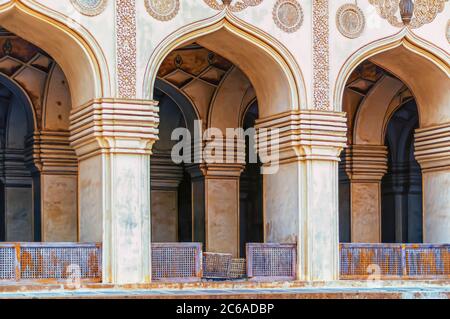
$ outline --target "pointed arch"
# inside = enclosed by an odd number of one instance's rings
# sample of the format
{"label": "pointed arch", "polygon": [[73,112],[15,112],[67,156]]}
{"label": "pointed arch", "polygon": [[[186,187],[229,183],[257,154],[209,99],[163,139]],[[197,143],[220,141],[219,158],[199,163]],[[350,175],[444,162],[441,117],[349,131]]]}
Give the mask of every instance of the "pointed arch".
{"label": "pointed arch", "polygon": [[63,70],[68,80],[72,98],[72,103],[74,107],[81,105],[90,100],[101,97],[110,96],[111,92],[108,68],[106,60],[100,47],[89,32],[72,20],[42,5],[28,1],[11,1],[0,6],[0,25],[19,36],[44,50],[53,57]]}
{"label": "pointed arch", "polygon": [[450,87],[450,69],[449,65],[450,55],[442,49],[438,48],[413,34],[407,27],[396,34],[371,43],[363,47],[350,56],[341,69],[337,78],[334,91],[334,104],[337,111],[342,111],[343,95],[346,83],[351,74],[361,62],[368,59],[393,74],[407,85],[416,99],[419,111],[421,126],[430,126],[450,122]]}
{"label": "pointed arch", "polygon": [[193,42],[197,42],[208,49],[217,53],[234,63],[247,75],[255,88],[263,117],[287,111],[307,108],[307,97],[305,85],[302,73],[294,58],[284,46],[271,36],[237,18],[228,9],[208,19],[200,21],[177,30],[162,41],[154,51],[147,65],[144,77],[143,90],[143,99],[152,99],[155,80],[160,66],[169,53],[179,47]]}

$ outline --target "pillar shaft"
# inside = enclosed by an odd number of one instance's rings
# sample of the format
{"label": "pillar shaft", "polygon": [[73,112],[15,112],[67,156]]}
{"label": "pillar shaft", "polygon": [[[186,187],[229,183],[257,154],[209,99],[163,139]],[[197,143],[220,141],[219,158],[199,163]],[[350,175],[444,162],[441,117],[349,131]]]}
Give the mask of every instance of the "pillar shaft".
{"label": "pillar shaft", "polygon": [[422,169],[423,187],[423,206],[424,210],[423,215],[424,242],[429,243],[450,243],[450,200],[449,196],[450,182],[450,124],[446,124],[424,128],[417,129],[415,135],[415,156]]}
{"label": "pillar shaft", "polygon": [[239,247],[240,245],[239,230],[240,225],[239,220],[239,205],[240,175],[245,166],[241,164],[200,164],[188,168],[192,178],[193,206],[193,241],[203,241],[207,252],[231,253],[235,258],[240,255]]}
{"label": "pillar shaft", "polygon": [[271,174],[264,175],[265,242],[297,243],[298,251],[298,280],[319,281],[336,280],[339,276],[338,238],[339,234],[338,217],[338,167],[339,155],[346,142],[346,119],[343,113],[315,111],[295,111],[257,121],[259,153],[263,163],[274,160],[273,155],[267,156],[267,148],[277,133],[273,131],[267,135],[262,134],[262,130],[268,128],[279,128],[279,169]]}
{"label": "pillar shaft", "polygon": [[344,159],[346,172],[350,180],[351,237],[351,242],[376,243],[381,242],[381,180],[387,171],[387,147],[383,145],[361,145],[357,144],[346,149]]}
{"label": "pillar shaft", "polygon": [[150,158],[152,146],[157,138],[158,110],[154,101],[104,99],[92,101],[73,110],[71,116],[71,144],[75,148],[79,161],[79,195],[80,241],[103,241],[103,283],[142,283],[151,281],[151,228],[150,205]]}

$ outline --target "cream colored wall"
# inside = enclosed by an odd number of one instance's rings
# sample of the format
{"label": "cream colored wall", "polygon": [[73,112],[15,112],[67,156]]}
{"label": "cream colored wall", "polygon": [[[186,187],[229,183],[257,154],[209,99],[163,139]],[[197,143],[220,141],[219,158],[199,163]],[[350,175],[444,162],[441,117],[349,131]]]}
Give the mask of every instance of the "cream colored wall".
{"label": "cream colored wall", "polygon": [[104,209],[103,195],[104,179],[103,173],[101,169],[103,165],[102,161],[105,160],[100,156],[96,156],[80,162],[79,167],[79,185],[78,189],[79,197],[83,199],[79,203],[79,210],[84,213],[79,215],[79,240],[82,242],[102,242],[103,226],[103,218],[102,213]]}
{"label": "cream colored wall", "polygon": [[[63,1],[43,0],[24,0],[24,4],[53,18],[66,24],[86,37],[89,34],[89,43],[96,43],[94,50],[99,56],[105,70],[110,91],[106,94],[114,97],[116,70],[116,50],[115,37],[111,36],[115,32],[115,8],[114,1],[108,1],[105,11],[94,17],[83,16],[69,4]],[[179,13],[170,21],[162,22],[155,19],[148,14],[144,5],[144,1],[137,1],[136,19],[137,23],[137,96],[145,96],[143,86],[146,67],[155,48],[162,42],[165,37],[179,29],[217,15],[219,12],[209,7],[202,1],[182,1]],[[307,100],[304,105],[308,107],[312,105],[312,6],[312,0],[300,1],[303,10],[304,18],[303,24],[297,32],[289,34],[279,29],[272,20],[273,1],[264,1],[257,6],[248,8],[235,14],[237,18],[261,30],[279,41],[295,59],[301,70],[308,94]],[[336,79],[343,64],[356,51],[372,42],[392,35],[400,31],[379,16],[374,7],[367,1],[359,1],[358,5],[364,13],[366,21],[366,26],[361,36],[355,39],[349,39],[340,34],[336,27],[336,11],[342,5],[349,2],[345,0],[334,0],[329,2],[330,46],[330,75],[332,94]],[[413,31],[417,35],[444,51],[450,51],[450,45],[445,36],[445,30],[450,12],[450,6],[446,4],[443,12],[439,14],[433,22]],[[1,0],[0,4],[5,4],[11,2],[7,0]],[[45,44],[50,47],[51,43]]]}

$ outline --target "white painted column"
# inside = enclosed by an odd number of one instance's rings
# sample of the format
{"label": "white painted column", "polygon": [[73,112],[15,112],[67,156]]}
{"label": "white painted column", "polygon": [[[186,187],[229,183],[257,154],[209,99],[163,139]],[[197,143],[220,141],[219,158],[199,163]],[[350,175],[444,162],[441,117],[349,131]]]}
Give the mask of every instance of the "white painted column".
{"label": "white painted column", "polygon": [[[277,243],[298,243],[298,265],[297,272],[298,280],[315,281],[337,280],[339,276],[339,253],[338,246],[339,242],[338,209],[338,167],[339,155],[346,142],[346,119],[344,113],[340,113],[313,111],[293,111],[257,121],[257,128],[278,128],[280,140],[279,148],[280,162],[279,170],[274,174],[264,175],[264,191],[265,241]],[[259,151],[263,162],[267,163],[270,157],[265,157],[266,150],[260,146]],[[267,145],[268,140],[261,139],[260,145]],[[261,129],[258,136],[261,138]]]}
{"label": "white painted column", "polygon": [[346,172],[350,180],[351,238],[351,242],[370,243],[381,243],[381,180],[387,171],[387,147],[383,145],[352,145],[346,152],[345,160]]}
{"label": "white painted column", "polygon": [[158,110],[154,101],[104,99],[88,103],[73,110],[71,117],[71,142],[79,159],[79,191],[80,241],[103,241],[103,283],[150,283],[151,274],[150,158],[152,146],[157,138]]}
{"label": "white painted column", "polygon": [[423,231],[425,243],[450,243],[450,124],[446,124],[436,126],[417,129],[415,135],[415,156],[422,169],[423,187]]}

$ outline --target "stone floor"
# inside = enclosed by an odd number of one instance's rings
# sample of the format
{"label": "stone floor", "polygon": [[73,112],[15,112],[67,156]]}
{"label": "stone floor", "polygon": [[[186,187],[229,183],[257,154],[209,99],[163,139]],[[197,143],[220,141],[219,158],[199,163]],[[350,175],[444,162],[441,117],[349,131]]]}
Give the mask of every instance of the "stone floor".
{"label": "stone floor", "polygon": [[421,283],[385,282],[378,284],[363,282],[344,283],[340,282],[318,285],[305,285],[285,284],[281,283],[269,285],[240,285],[232,287],[226,284],[210,288],[206,285],[202,287],[193,287],[192,285],[180,286],[180,288],[165,288],[162,284],[160,288],[140,287],[112,287],[99,285],[85,286],[77,290],[72,290],[65,286],[51,285],[10,285],[0,284],[0,299],[17,299],[30,298],[45,299],[52,298],[59,299],[63,298],[100,299],[120,298],[133,299],[223,299],[229,298],[256,299],[316,299],[320,298],[349,299],[450,299],[450,283],[446,282],[434,283]]}

